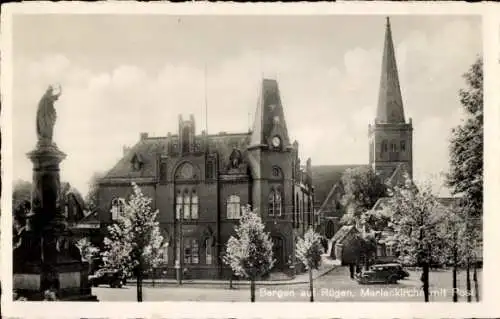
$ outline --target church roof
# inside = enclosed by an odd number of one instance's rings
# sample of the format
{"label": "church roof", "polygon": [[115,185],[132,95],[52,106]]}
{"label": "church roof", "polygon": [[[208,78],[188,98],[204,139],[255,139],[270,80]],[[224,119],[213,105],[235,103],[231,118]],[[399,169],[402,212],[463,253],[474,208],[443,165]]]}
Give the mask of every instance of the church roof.
{"label": "church roof", "polygon": [[348,169],[364,166],[369,166],[367,165],[361,165],[332,165],[312,166],[312,180],[314,188],[315,207],[319,208],[327,201],[330,195],[332,195],[333,190],[336,185],[340,185],[341,178],[343,173]]}
{"label": "church roof", "polygon": [[347,235],[353,231],[359,232],[358,231],[353,225],[344,225],[337,231],[333,237],[332,236],[331,242],[336,243],[342,243],[342,242],[347,236]]}
{"label": "church roof", "polygon": [[397,66],[393,41],[391,28],[389,18],[387,18],[384,48],[382,60],[382,65],[380,81],[379,100],[377,110],[376,123],[382,123],[390,124],[405,123],[405,119]]}
{"label": "church roof", "polygon": [[261,90],[257,105],[252,133],[250,141],[250,146],[267,145],[269,139],[273,133],[278,133],[282,139],[282,144],[286,147],[290,146],[290,141],[288,135],[280,93],[277,81],[272,79],[263,79],[262,81]]}

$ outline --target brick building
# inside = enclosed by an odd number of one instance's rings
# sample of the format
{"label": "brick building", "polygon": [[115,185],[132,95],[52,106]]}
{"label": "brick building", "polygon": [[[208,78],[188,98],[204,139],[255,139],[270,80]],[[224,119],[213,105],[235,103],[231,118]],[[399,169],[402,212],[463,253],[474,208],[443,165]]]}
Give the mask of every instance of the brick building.
{"label": "brick building", "polygon": [[263,79],[254,125],[251,131],[241,133],[197,134],[195,118],[183,119],[180,115],[178,121],[178,132],[164,137],[150,137],[145,133],[140,133],[140,140],[132,147],[125,147],[123,156],[100,182],[98,198],[98,212],[102,233],[120,212],[123,201],[132,193],[131,182],[136,182],[147,196],[152,197],[152,207],[159,210],[159,220],[165,240],[164,247],[164,267],[167,271],[167,276],[174,276],[174,264],[179,261],[188,278],[226,278],[230,273],[220,259],[239,219],[242,206],[248,204],[260,214],[274,242],[275,270],[288,272],[296,262],[294,249],[296,237],[314,224],[312,176],[311,159],[307,160],[305,167],[301,168],[297,142],[291,142],[287,128],[278,85],[275,80]]}

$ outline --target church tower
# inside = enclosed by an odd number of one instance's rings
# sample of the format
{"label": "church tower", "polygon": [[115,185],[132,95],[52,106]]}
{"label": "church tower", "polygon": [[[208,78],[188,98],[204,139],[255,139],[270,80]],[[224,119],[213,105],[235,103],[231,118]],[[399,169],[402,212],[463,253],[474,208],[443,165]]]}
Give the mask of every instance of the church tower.
{"label": "church tower", "polygon": [[411,177],[413,173],[413,151],[412,147],[413,137],[413,130],[411,117],[407,123],[405,117],[402,96],[400,86],[390,23],[389,18],[387,18],[385,34],[385,40],[382,61],[379,95],[376,117],[373,125],[369,125],[369,163],[381,177],[385,180],[391,177],[396,169],[402,167]]}

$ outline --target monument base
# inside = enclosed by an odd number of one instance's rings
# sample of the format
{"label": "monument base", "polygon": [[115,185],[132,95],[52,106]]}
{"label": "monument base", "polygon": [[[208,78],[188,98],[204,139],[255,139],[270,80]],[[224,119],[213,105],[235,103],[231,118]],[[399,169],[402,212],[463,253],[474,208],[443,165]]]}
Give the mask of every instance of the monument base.
{"label": "monument base", "polygon": [[[78,261],[60,261],[53,266],[53,270],[57,275],[56,281],[58,285],[52,289],[58,301],[98,301],[96,297],[91,294],[91,289],[88,283],[88,268],[86,264]],[[42,264],[27,263],[20,269],[14,273],[13,282],[13,287],[19,297],[23,297],[30,301],[41,301],[46,300],[46,289],[43,283],[46,275],[43,271]]]}

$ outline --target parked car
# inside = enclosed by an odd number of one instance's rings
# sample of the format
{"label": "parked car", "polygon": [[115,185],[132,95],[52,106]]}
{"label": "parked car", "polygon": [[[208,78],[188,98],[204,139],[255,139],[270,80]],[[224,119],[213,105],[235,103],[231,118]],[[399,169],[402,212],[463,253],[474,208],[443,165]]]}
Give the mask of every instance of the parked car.
{"label": "parked car", "polygon": [[359,284],[374,284],[378,283],[385,284],[393,284],[397,283],[397,281],[401,279],[401,275],[395,272],[395,267],[390,265],[389,266],[385,265],[372,265],[368,271],[365,271],[355,276],[355,278]]}
{"label": "parked car", "polygon": [[397,263],[389,263],[385,264],[376,264],[371,266],[374,267],[385,267],[387,268],[399,277],[398,279],[401,280],[406,278],[410,276],[409,272],[405,270],[403,266],[401,264]]}
{"label": "parked car", "polygon": [[108,285],[112,288],[120,288],[126,284],[126,279],[123,275],[122,271],[113,269],[103,269],[105,268],[97,270],[93,275],[88,276],[90,286],[97,287],[103,284]]}

